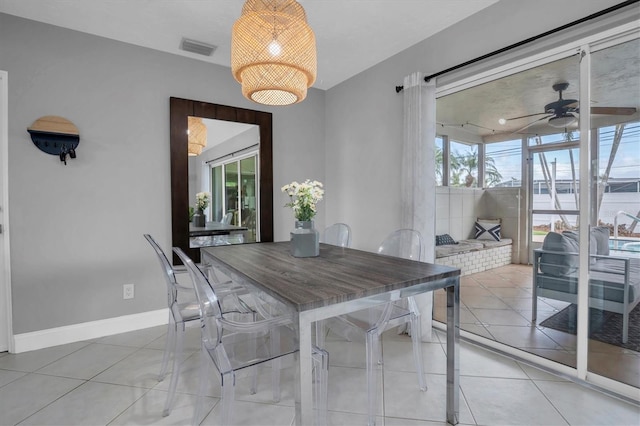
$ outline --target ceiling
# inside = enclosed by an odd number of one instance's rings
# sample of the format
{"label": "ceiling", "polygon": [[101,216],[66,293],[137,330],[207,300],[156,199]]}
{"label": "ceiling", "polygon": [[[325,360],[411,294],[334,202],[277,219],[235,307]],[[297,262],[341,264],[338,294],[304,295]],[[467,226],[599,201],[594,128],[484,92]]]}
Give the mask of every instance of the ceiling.
{"label": "ceiling", "polygon": [[[21,0],[0,0],[0,12],[48,23],[125,42],[229,67],[231,27],[242,11],[242,0]],[[318,54],[318,78],[314,87],[326,90],[428,37],[493,4],[494,0],[299,0],[306,10],[309,23],[316,35]],[[438,99],[437,104],[437,121],[446,132],[468,142],[488,142],[519,138],[523,134],[547,134],[562,131],[549,126],[546,115],[538,115],[499,124],[498,119],[516,117],[544,112],[544,106],[557,100],[558,94],[551,86],[564,81],[570,85],[563,94],[564,99],[579,99],[579,74],[578,55],[571,57],[502,78]],[[640,41],[636,40],[619,46],[592,53],[591,106],[604,107],[634,107],[640,111]],[[183,37],[219,46],[212,56],[208,57],[179,50]],[[631,116],[613,115],[592,115],[593,127],[640,119],[639,112]]]}
{"label": "ceiling", "polygon": [[[48,0],[33,1],[18,0],[0,0],[0,12],[154,49],[230,67],[230,36],[233,23],[240,15],[243,3],[239,0]],[[318,76],[314,87],[326,90],[446,28],[499,1],[497,0],[300,0],[307,13],[308,22],[316,36],[318,56]],[[212,56],[208,57],[183,51],[179,47],[183,37],[218,46]]]}
{"label": "ceiling", "polygon": [[[545,106],[559,99],[559,93],[552,88],[555,83],[570,83],[563,93],[562,98],[579,100],[579,56],[576,55],[539,66],[437,99],[437,112],[438,132],[452,135],[462,141],[475,142],[491,142],[518,139],[525,135],[560,133],[576,129],[578,125],[565,129],[551,127],[548,123],[549,114],[542,114],[508,121],[503,125],[498,122],[501,117],[507,119],[545,112]],[[636,107],[635,115],[592,114],[592,128],[640,120],[640,39],[636,39],[591,53],[591,107]],[[581,112],[585,107],[579,101],[576,105]]]}
{"label": "ceiling", "polygon": [[207,128],[207,144],[203,151],[203,152],[212,148],[224,142],[252,129],[257,126],[250,124],[211,119],[202,119]]}

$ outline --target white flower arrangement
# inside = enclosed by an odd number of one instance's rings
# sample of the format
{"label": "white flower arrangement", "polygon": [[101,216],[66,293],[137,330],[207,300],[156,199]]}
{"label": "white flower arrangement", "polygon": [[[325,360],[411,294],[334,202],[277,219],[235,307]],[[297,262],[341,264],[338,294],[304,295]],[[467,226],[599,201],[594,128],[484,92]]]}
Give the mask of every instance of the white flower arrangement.
{"label": "white flower arrangement", "polygon": [[210,193],[206,192],[200,192],[196,194],[196,210],[203,210],[207,208],[209,204],[210,197],[211,197]]}
{"label": "white flower arrangement", "polygon": [[282,187],[281,190],[289,195],[291,201],[284,206],[293,208],[295,218],[299,221],[311,221],[316,214],[316,204],[323,199],[324,192],[322,183],[317,181],[311,181],[307,179],[304,183],[299,183],[295,181]]}

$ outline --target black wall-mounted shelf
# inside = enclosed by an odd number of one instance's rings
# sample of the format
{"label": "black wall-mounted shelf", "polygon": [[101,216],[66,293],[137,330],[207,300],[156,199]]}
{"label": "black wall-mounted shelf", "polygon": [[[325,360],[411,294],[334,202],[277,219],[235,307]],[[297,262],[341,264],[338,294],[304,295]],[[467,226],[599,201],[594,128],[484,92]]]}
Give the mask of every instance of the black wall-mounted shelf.
{"label": "black wall-mounted shelf", "polygon": [[67,157],[76,158],[76,148],[78,147],[80,138],[77,127],[71,122],[63,117],[53,116],[45,116],[36,120],[31,127],[27,129],[35,146],[45,153],[58,156],[66,165]]}
{"label": "black wall-mounted shelf", "polygon": [[31,134],[31,138],[33,142],[40,150],[49,154],[59,156],[64,151],[68,152],[73,149],[74,151],[79,144],[79,135],[73,135],[39,131],[31,130],[27,130]]}

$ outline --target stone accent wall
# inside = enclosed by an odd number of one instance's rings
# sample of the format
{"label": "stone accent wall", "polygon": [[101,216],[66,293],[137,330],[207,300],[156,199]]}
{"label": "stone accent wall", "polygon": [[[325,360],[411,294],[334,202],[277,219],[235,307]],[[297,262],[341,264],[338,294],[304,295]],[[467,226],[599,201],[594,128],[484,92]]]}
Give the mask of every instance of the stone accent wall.
{"label": "stone accent wall", "polygon": [[475,251],[453,255],[436,259],[435,263],[438,264],[460,268],[462,276],[484,271],[498,267],[507,265],[512,263],[512,245],[483,249]]}

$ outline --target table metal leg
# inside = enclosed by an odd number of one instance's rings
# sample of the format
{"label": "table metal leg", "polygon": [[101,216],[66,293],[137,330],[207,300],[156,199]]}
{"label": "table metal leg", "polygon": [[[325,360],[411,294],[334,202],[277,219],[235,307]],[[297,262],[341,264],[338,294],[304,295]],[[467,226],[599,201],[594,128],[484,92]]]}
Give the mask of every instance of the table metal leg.
{"label": "table metal leg", "polygon": [[455,285],[446,288],[447,294],[447,392],[447,422],[453,425],[458,424],[459,418],[459,339],[460,335],[459,326],[459,305],[460,301],[459,288],[459,278],[456,278]]}
{"label": "table metal leg", "polygon": [[311,322],[305,318],[304,313],[299,315],[299,343],[300,347],[298,359],[298,379],[296,385],[296,414],[295,421],[296,425],[314,425],[313,395],[312,362],[312,343]]}

